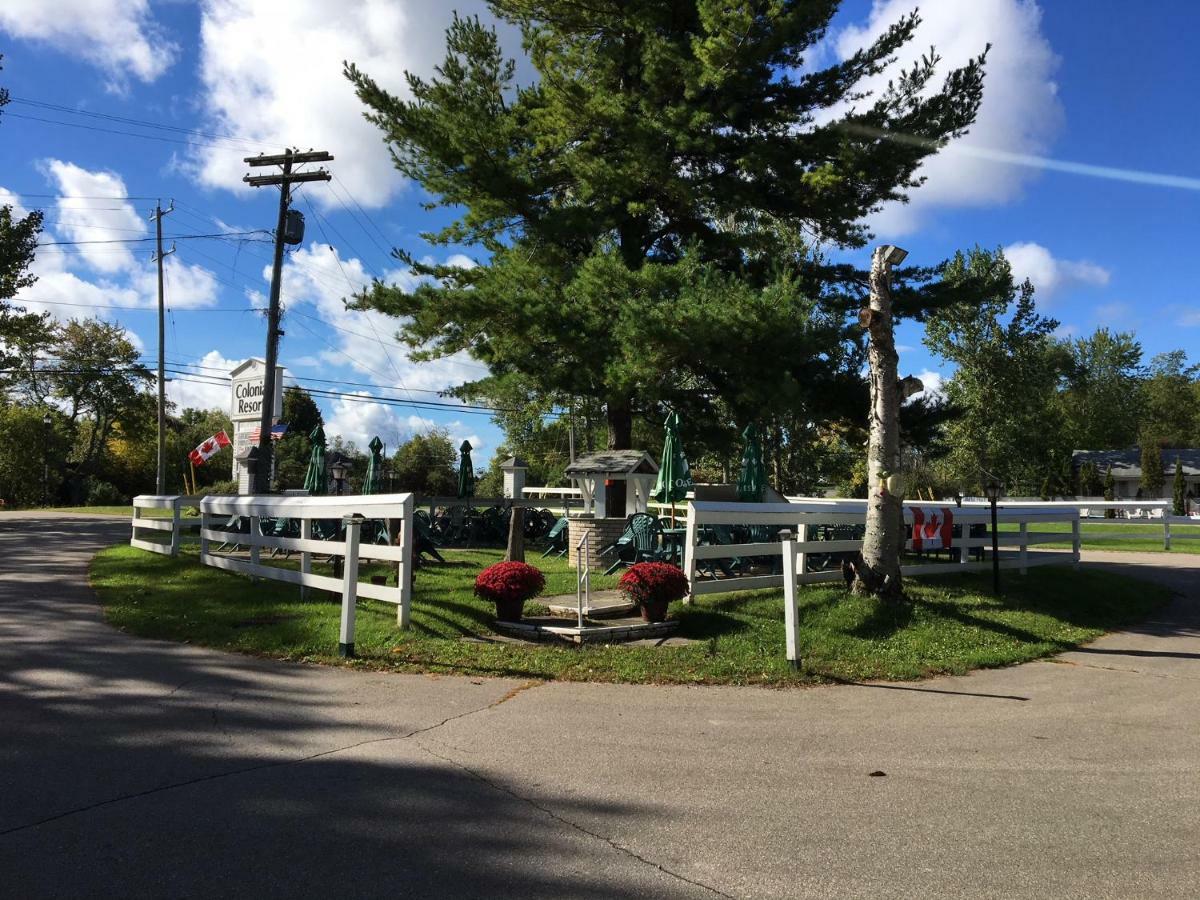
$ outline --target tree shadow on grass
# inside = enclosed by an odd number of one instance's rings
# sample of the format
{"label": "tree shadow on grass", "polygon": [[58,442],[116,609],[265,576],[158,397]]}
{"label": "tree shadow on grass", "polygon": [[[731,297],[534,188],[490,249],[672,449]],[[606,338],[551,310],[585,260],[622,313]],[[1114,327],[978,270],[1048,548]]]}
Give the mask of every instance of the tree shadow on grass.
{"label": "tree shadow on grass", "polygon": [[859,639],[877,641],[884,640],[905,629],[911,624],[914,608],[910,600],[886,601],[875,598],[868,598],[869,607],[866,614],[858,624],[844,633]]}

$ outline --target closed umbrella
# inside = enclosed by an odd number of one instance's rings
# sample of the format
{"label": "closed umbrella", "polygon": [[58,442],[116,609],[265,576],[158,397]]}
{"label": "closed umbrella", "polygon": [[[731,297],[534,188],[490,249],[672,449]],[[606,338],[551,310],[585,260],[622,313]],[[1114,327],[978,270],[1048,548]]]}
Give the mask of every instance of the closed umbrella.
{"label": "closed umbrella", "polygon": [[308,491],[310,495],[324,495],[327,487],[327,477],[325,451],[326,447],[324,431],[322,425],[317,425],[310,434],[311,450],[310,460],[304,483],[304,489]]}
{"label": "closed umbrella", "polygon": [[382,473],[383,463],[382,454],[383,444],[379,437],[375,435],[368,445],[370,452],[363,488],[363,494],[375,494],[382,492]]}
{"label": "closed umbrella", "polygon": [[460,446],[460,463],[458,475],[458,498],[466,498],[474,495],[475,487],[475,478],[471,456],[472,445],[465,439]]}
{"label": "closed umbrella", "polygon": [[766,491],[767,478],[761,443],[756,425],[750,423],[743,432],[745,444],[737,486],[739,499],[745,502],[762,502]]}
{"label": "closed umbrella", "polygon": [[674,521],[674,504],[678,501],[686,498],[687,492],[693,488],[693,482],[688,464],[678,435],[679,417],[673,410],[668,415],[665,421],[665,432],[662,459],[657,481],[651,496],[660,503],[671,503],[671,520]]}

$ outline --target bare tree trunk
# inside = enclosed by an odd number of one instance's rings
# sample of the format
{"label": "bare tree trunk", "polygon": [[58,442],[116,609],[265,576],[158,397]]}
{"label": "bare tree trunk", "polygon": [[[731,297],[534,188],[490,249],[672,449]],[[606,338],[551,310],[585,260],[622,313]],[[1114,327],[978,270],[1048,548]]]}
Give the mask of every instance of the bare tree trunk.
{"label": "bare tree trunk", "polygon": [[890,492],[887,485],[888,475],[899,475],[899,388],[897,376],[898,358],[894,342],[891,289],[891,267],[904,259],[905,251],[886,245],[875,249],[872,258],[869,307],[860,311],[860,322],[869,333],[868,358],[870,370],[870,407],[868,465],[868,500],[866,529],[861,558],[855,560],[853,590],[857,593],[873,594],[887,600],[899,600],[903,596],[899,560],[903,544],[902,491]]}
{"label": "bare tree trunk", "polygon": [[510,511],[511,512],[506,552],[504,559],[508,561],[525,562],[524,547],[524,507],[513,506]]}

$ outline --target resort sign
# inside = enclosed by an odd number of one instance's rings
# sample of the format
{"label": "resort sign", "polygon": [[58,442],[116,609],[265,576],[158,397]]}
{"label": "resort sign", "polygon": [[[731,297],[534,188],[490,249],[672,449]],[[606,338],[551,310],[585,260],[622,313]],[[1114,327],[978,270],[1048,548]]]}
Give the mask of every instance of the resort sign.
{"label": "resort sign", "polygon": [[[256,358],[251,358],[236,368],[231,372],[232,390],[230,412],[231,421],[261,421],[265,375],[265,362]],[[274,420],[277,420],[282,408],[282,367],[277,367],[275,382],[275,398],[272,407]]]}

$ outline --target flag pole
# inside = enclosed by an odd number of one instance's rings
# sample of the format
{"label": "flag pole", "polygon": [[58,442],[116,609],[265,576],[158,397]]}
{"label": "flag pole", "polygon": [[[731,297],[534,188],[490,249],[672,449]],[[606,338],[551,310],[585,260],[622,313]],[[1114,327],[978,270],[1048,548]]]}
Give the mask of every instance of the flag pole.
{"label": "flag pole", "polygon": [[195,468],[194,461],[193,463],[189,457],[189,465],[191,468],[191,494],[194,496],[196,493]]}

